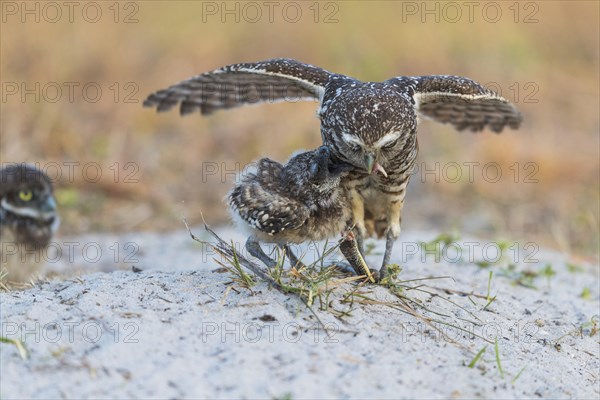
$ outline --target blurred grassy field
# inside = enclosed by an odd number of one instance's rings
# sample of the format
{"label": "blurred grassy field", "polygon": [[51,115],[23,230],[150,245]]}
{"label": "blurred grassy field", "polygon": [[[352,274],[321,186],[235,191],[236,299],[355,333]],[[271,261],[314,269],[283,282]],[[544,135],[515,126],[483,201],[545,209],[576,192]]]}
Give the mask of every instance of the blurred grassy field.
{"label": "blurred grassy field", "polygon": [[[77,3],[71,23],[66,8],[56,23],[54,11],[37,2],[27,2],[29,8],[40,7],[40,20],[3,5],[0,46],[2,88],[0,162],[36,162],[45,167],[62,166],[57,194],[63,217],[62,234],[96,231],[162,230],[182,229],[181,215],[198,224],[202,211],[211,225],[228,221],[222,199],[233,182],[232,172],[262,155],[284,160],[295,150],[313,148],[321,143],[314,103],[264,105],[219,113],[208,119],[197,115],[181,118],[176,111],[160,115],[140,105],[147,94],[190,76],[231,63],[286,56],[365,80],[378,81],[398,75],[461,74],[498,89],[522,110],[525,120],[520,131],[505,131],[501,135],[457,133],[450,128],[426,121],[420,125],[418,164],[431,170],[438,161],[441,171],[452,163],[479,163],[471,183],[465,175],[455,182],[416,175],[411,182],[403,220],[404,228],[430,227],[440,231],[456,230],[489,238],[529,241],[597,259],[599,238],[599,131],[599,3],[586,1],[526,2],[496,2],[502,13],[497,22],[492,9],[483,14],[484,3],[477,3],[470,22],[466,6],[460,18],[443,2],[298,2],[284,15],[285,2],[277,3],[270,23],[267,8],[260,2],[262,17],[250,23],[257,15],[242,2],[140,1],[136,2],[98,2],[103,17],[94,23],[86,21],[82,11],[86,3]],[[482,165],[496,162],[503,174],[497,183],[482,178]],[[413,5],[419,8],[426,4],[430,10],[438,6],[440,21],[436,23],[435,14],[411,14]],[[96,167],[83,172],[85,166],[99,167],[103,176],[92,183]],[[239,21],[219,7],[240,10]],[[298,8],[302,14],[298,22],[290,22]],[[64,162],[75,163],[72,178]],[[87,8],[88,21],[97,15]],[[209,175],[216,164],[219,174]]]}

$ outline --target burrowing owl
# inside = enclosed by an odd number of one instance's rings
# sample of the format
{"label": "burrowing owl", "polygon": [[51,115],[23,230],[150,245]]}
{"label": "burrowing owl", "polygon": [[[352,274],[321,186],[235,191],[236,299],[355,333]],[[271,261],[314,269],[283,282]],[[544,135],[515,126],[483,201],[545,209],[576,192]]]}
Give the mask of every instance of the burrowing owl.
{"label": "burrowing owl", "polygon": [[227,196],[227,202],[233,217],[241,227],[249,228],[249,236],[246,246],[247,251],[271,268],[277,263],[262,251],[259,243],[274,243],[285,250],[292,264],[301,264],[289,247],[288,243],[301,243],[311,240],[317,241],[327,239],[340,234],[346,227],[351,217],[346,191],[340,184],[341,177],[354,167],[344,163],[332,163],[329,147],[323,146],[315,150],[301,153],[293,157],[284,165],[267,158],[260,159],[255,166],[257,170],[247,173],[234,187]]}
{"label": "burrowing owl", "polygon": [[56,211],[56,204],[53,194],[52,183],[46,174],[32,166],[25,164],[9,164],[0,170],[0,240],[2,247],[0,251],[1,263],[8,271],[8,280],[16,282],[22,282],[31,278],[39,264],[39,252],[45,249],[59,225],[60,221]]}
{"label": "burrowing owl", "polygon": [[364,82],[289,59],[275,59],[256,63],[235,64],[196,76],[150,95],[144,104],[165,111],[179,103],[181,115],[199,110],[203,114],[208,114],[215,110],[255,103],[304,99],[318,100],[320,104],[318,115],[321,121],[321,133],[324,144],[331,146],[333,159],[353,164],[355,168],[342,183],[348,189],[353,219],[361,252],[366,231],[365,215],[383,228],[387,239],[381,274],[385,273],[385,265],[389,262],[394,242],[400,232],[400,222],[406,188],[412,172],[417,154],[417,115],[453,125],[457,130],[481,131],[486,127],[498,133],[506,126],[517,130],[522,120],[521,114],[510,102],[468,78],[453,76],[438,76],[396,77],[383,82]]}

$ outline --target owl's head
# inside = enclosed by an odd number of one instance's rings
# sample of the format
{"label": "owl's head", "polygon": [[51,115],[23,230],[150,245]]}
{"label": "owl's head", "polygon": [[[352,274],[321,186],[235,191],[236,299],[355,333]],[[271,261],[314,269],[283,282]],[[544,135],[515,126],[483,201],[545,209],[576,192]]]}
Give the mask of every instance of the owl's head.
{"label": "owl's head", "polygon": [[32,166],[25,164],[10,164],[0,170],[0,210],[2,217],[2,223],[12,229],[17,241],[21,243],[44,245],[48,243],[59,224],[59,220],[56,210],[56,204],[53,194],[52,182],[45,173]]}
{"label": "owl's head", "polygon": [[331,156],[331,149],[327,146],[322,146],[311,152],[308,161],[308,168],[307,181],[315,187],[320,192],[324,192],[336,187],[339,185],[340,179],[343,175],[353,169],[353,166],[347,163],[341,162],[334,162]]}
{"label": "owl's head", "polygon": [[324,142],[332,148],[335,157],[351,164],[367,173],[379,172],[386,176],[385,168],[393,158],[399,154],[406,144],[406,140],[416,133],[416,116],[412,100],[406,95],[400,92],[385,88],[383,83],[364,83],[356,82],[340,91],[338,95],[324,101],[320,113],[322,134]]}
{"label": "owl's head", "polygon": [[283,182],[286,182],[286,189],[297,198],[303,199],[308,202],[320,202],[320,198],[330,196],[339,188],[341,177],[346,173],[354,168],[352,165],[342,162],[333,162],[331,155],[331,149],[326,146],[322,146],[315,150],[301,153],[291,158],[283,169],[282,174]]}

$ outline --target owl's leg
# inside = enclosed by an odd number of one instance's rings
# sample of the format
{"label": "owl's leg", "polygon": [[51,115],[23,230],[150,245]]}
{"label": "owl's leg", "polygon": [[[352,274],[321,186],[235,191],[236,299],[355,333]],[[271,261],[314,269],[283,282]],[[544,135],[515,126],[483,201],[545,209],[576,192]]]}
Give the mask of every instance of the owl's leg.
{"label": "owl's leg", "polygon": [[254,236],[250,236],[247,240],[245,246],[247,251],[253,256],[261,261],[269,268],[274,268],[277,264],[277,262],[267,255],[262,249],[258,240]]}
{"label": "owl's leg", "polygon": [[387,215],[386,243],[386,247],[381,268],[379,272],[380,277],[383,278],[386,274],[386,266],[389,264],[394,244],[400,233],[401,210],[402,212],[404,197],[390,202]]}
{"label": "owl's leg", "polygon": [[363,258],[365,257],[364,246],[364,239],[366,232],[364,217],[365,216],[364,199],[356,189],[352,189],[350,192],[350,196],[352,212],[352,222],[354,225],[354,229],[356,242],[360,253]]}
{"label": "owl's leg", "polygon": [[283,248],[286,254],[290,261],[290,264],[298,269],[305,267],[305,264],[299,259],[296,256],[291,249],[288,244],[284,244]]}
{"label": "owl's leg", "polygon": [[385,276],[386,270],[386,265],[388,265],[391,257],[391,255],[395,241],[397,237],[397,236],[393,234],[392,230],[388,230],[386,237],[386,247],[382,264],[381,268],[379,272],[380,276]]}

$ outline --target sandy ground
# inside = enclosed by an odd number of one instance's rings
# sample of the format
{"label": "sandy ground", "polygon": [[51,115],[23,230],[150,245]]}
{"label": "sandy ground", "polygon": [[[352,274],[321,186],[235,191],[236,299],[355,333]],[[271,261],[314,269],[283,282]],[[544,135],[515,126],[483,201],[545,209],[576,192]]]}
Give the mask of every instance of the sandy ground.
{"label": "sandy ground", "polygon": [[[438,261],[432,251],[428,255],[415,243],[435,238],[433,232],[403,232],[392,259],[403,266],[402,280],[447,276],[454,278],[407,282],[403,294],[427,307],[414,316],[404,312],[399,299],[386,288],[345,283],[321,303],[317,300],[310,311],[294,294],[284,294],[261,282],[249,290],[232,283],[232,276],[218,267],[212,251],[191,240],[184,229],[172,234],[93,235],[75,238],[56,238],[60,254],[48,252],[46,270],[79,277],[47,282],[28,290],[0,294],[2,336],[23,341],[29,354],[23,359],[15,345],[0,343],[1,398],[102,398],[127,397],[176,398],[523,398],[598,398],[600,394],[600,336],[591,322],[600,318],[598,265],[568,266],[569,257],[523,244],[513,247],[508,256],[485,269],[475,264],[480,261],[495,261],[494,243],[467,238],[443,251]],[[240,246],[243,238],[230,228],[219,228],[218,233]],[[384,242],[378,242],[367,260],[377,266]],[[352,290],[360,294],[353,303],[341,302]],[[489,294],[496,299],[487,307],[489,272],[493,271]],[[314,247],[303,247],[307,259],[315,257]],[[482,348],[486,349],[472,369],[468,366]],[[529,279],[524,271],[539,273],[545,269],[547,273]],[[427,324],[421,316],[435,317],[440,323]],[[515,262],[516,270],[505,268]]]}

